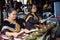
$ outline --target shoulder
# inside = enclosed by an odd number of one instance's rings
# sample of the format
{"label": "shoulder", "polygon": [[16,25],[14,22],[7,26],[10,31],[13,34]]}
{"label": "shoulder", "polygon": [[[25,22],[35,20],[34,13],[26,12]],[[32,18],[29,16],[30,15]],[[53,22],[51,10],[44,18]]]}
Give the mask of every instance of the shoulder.
{"label": "shoulder", "polygon": [[29,14],[28,13],[27,18],[33,17],[31,14]]}
{"label": "shoulder", "polygon": [[28,14],[26,18],[27,19],[33,18],[34,17],[30,14]]}
{"label": "shoulder", "polygon": [[11,23],[6,19],[4,19],[3,24],[4,25],[9,25]]}
{"label": "shoulder", "polygon": [[4,22],[9,22],[8,19],[4,19],[3,23]]}
{"label": "shoulder", "polygon": [[33,18],[33,16],[29,14],[28,14],[25,20],[26,23],[29,19]]}

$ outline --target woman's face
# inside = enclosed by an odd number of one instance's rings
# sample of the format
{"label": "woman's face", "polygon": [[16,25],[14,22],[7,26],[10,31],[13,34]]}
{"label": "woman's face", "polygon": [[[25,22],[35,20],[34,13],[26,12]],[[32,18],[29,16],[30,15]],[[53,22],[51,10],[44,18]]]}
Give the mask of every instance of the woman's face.
{"label": "woman's face", "polygon": [[12,13],[8,14],[11,19],[16,19],[17,13],[17,11],[15,9]]}
{"label": "woman's face", "polygon": [[31,12],[32,11],[34,14],[37,10],[36,5],[33,5],[32,8]]}

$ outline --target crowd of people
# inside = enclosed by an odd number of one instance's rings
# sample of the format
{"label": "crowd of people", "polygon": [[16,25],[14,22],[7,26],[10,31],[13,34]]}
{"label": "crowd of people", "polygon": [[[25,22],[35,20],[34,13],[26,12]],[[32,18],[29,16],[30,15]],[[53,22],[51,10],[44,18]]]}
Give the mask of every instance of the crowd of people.
{"label": "crowd of people", "polygon": [[[19,12],[24,12],[25,13],[27,11],[28,13],[28,8],[29,4],[28,3],[24,5],[23,3],[22,5],[22,2],[13,1],[12,3],[9,1],[11,0],[8,1],[4,4],[2,12],[3,14],[3,18],[7,17],[7,13],[8,15],[7,10],[9,9],[13,9],[13,8],[17,10]],[[45,1],[44,4],[42,1],[36,2],[38,1],[33,1],[32,4],[36,4],[37,8],[37,15],[42,16],[40,15],[44,15],[42,14],[46,12],[51,12],[52,15],[53,13],[53,9],[54,11],[52,4],[54,3],[49,3],[52,1],[47,1],[49,0]],[[24,10],[26,9],[26,11]],[[3,2],[2,1],[2,3],[3,3]]]}

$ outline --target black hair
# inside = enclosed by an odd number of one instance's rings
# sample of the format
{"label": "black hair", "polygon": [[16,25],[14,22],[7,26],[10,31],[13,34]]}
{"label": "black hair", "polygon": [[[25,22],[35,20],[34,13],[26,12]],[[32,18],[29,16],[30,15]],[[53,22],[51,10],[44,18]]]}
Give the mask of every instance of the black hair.
{"label": "black hair", "polygon": [[16,9],[12,8],[8,10],[8,13],[12,13],[14,10],[18,11]]}
{"label": "black hair", "polygon": [[[31,4],[29,5],[28,6],[28,12],[31,12],[31,10],[33,6],[34,5],[37,5],[35,4]],[[37,7],[38,6],[36,6],[36,7]]]}

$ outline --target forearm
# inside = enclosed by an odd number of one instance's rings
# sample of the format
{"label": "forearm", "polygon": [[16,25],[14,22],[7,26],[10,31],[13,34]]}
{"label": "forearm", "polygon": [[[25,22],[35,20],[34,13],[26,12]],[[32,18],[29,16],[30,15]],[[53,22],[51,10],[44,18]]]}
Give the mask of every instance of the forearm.
{"label": "forearm", "polygon": [[5,35],[9,37],[13,37],[11,36],[16,37],[18,36],[18,33],[14,32],[15,33],[11,32],[6,32],[6,34]]}

